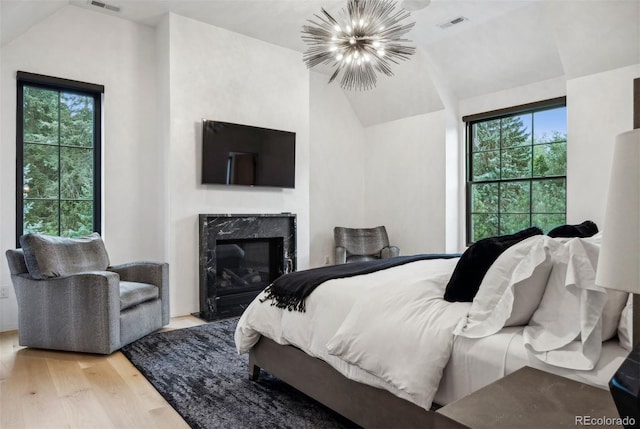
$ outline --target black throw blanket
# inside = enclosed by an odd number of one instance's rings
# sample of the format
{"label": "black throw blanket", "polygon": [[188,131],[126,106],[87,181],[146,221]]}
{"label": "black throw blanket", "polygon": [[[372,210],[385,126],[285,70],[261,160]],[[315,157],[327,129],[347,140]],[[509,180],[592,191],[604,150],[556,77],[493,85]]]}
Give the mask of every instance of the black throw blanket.
{"label": "black throw blanket", "polygon": [[457,257],[461,254],[420,254],[422,255],[401,256],[392,258],[328,266],[294,272],[281,276],[265,289],[268,294],[261,302],[271,300],[273,305],[279,308],[285,308],[291,311],[305,312],[305,300],[321,283],[333,279],[350,277],[374,272],[416,261],[432,259],[447,259]]}

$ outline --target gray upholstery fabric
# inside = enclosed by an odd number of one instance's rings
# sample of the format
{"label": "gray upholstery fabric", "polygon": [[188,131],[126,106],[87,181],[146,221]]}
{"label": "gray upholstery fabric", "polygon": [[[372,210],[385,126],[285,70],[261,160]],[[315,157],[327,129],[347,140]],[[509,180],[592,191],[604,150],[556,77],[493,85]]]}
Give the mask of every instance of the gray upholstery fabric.
{"label": "gray upholstery fabric", "polygon": [[398,256],[400,252],[398,246],[390,246],[388,237],[385,226],[380,226],[373,228],[354,228],[334,227],[335,253],[335,264],[338,264],[363,261],[393,257]]}
{"label": "gray upholstery fabric", "polygon": [[128,344],[158,329],[163,325],[162,321],[161,306],[160,300],[152,300],[139,305],[139,306],[121,312],[120,317],[120,347]]}
{"label": "gray upholstery fabric", "polygon": [[154,300],[158,298],[160,289],[153,285],[145,283],[122,281],[119,282],[120,294],[120,311],[124,310],[150,300]]}
{"label": "gray upholstery fabric", "polygon": [[[169,298],[168,263],[138,262],[111,267],[106,270],[92,270],[42,279],[34,278],[27,269],[26,252],[20,249],[9,249],[6,254],[18,303],[19,345],[40,348],[95,353],[108,354],[133,341],[156,330],[169,323]],[[76,263],[71,259],[66,267],[90,266],[90,262]],[[63,253],[67,259],[75,250]],[[53,261],[49,266],[54,266],[59,262]],[[98,259],[104,260],[98,251]],[[87,255],[80,255],[81,260]]]}
{"label": "gray upholstery fabric", "polygon": [[40,348],[108,354],[120,347],[120,329],[119,316],[120,312],[119,279],[117,274],[106,272],[89,272],[66,277],[43,280],[32,279],[27,273],[12,277],[18,303],[19,343],[25,346]]}
{"label": "gray upholstery fabric", "polygon": [[25,234],[20,239],[20,243],[23,250],[27,267],[32,277],[36,279],[59,277],[71,274],[89,271],[104,271],[109,265],[109,258],[102,239],[96,232],[86,237],[75,239],[37,234]]}
{"label": "gray upholstery fabric", "polygon": [[152,284],[159,288],[159,295],[158,299],[161,300],[162,322],[163,326],[169,323],[170,317],[170,303],[169,280],[169,267],[168,263],[163,263],[147,261],[140,261],[108,267],[110,271],[117,272],[122,280],[136,282]]}
{"label": "gray upholstery fabric", "polygon": [[24,256],[22,249],[10,249],[6,251],[6,256],[9,264],[10,274],[15,275],[19,274],[28,273]]}

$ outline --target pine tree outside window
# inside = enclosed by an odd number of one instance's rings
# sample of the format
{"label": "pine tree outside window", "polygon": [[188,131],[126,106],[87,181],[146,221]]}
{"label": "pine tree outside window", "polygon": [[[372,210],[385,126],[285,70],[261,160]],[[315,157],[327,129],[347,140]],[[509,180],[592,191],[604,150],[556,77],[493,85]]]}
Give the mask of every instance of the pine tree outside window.
{"label": "pine tree outside window", "polygon": [[545,232],[566,222],[566,174],[567,152],[566,121],[566,98],[561,98],[463,118],[467,125],[467,239],[469,243],[491,236],[510,234],[531,226],[538,226]]}
{"label": "pine tree outside window", "polygon": [[101,172],[101,102],[104,86],[22,72],[18,72],[17,79],[18,100],[17,107],[17,172],[16,239],[27,233],[38,233],[69,237],[80,237],[95,231],[100,233],[101,192],[100,178]]}

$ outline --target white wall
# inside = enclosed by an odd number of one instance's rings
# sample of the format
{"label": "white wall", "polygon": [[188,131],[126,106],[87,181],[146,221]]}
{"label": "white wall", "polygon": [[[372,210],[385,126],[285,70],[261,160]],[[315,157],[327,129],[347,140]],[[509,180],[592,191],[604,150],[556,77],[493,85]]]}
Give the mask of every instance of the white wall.
{"label": "white wall", "polygon": [[566,94],[566,83],[564,78],[556,78],[531,84],[467,99],[460,100],[460,105],[459,109],[461,117],[468,115],[486,112],[498,109],[506,108],[567,95]]}
{"label": "white wall", "polygon": [[344,93],[335,85],[327,85],[327,76],[311,72],[311,192],[310,196],[311,218],[311,266],[323,265],[327,256],[332,264],[334,244],[333,226],[360,227],[386,226],[392,244],[400,246],[402,255],[445,251],[445,177],[446,162],[445,133],[445,111],[420,115],[363,128]]}
{"label": "white wall", "polygon": [[162,153],[160,163],[162,167],[162,173],[157,186],[163,206],[160,212],[160,222],[161,228],[160,237],[163,254],[161,261],[170,261],[170,223],[169,219],[170,213],[169,172],[171,121],[170,74],[170,48],[169,25],[169,15],[165,15],[156,27],[156,60],[157,74],[156,72],[158,122],[156,126],[157,134],[157,143],[161,148]]}
{"label": "white wall", "polygon": [[636,65],[567,81],[568,119],[567,211],[567,220],[571,223],[578,223],[590,218],[601,227],[604,223],[604,214],[615,139],[616,134],[633,129],[633,78],[640,78],[640,65]]}
{"label": "white wall", "polygon": [[[0,83],[1,90],[0,179],[0,249],[15,248],[15,205],[16,89],[15,76],[19,70],[105,85],[104,103],[103,174],[104,201],[103,234],[113,264],[138,259],[162,259],[162,234],[160,216],[162,212],[162,194],[158,192],[157,183],[162,170],[161,150],[156,141],[155,58],[154,29],[72,6],[68,6],[42,21],[2,48],[0,55],[1,62]],[[17,310],[6,262],[0,264],[0,285],[10,289],[10,299],[0,300],[0,331],[17,329]]]}
{"label": "white wall", "polygon": [[[198,213],[276,213],[285,211],[297,214],[298,268],[308,268],[309,262],[309,75],[299,53],[177,15],[170,15],[168,19],[170,108],[169,175],[169,214],[172,314],[187,314],[198,310]],[[201,119],[212,119],[296,132],[296,176],[295,189],[247,188],[200,184]]]}
{"label": "white wall", "polygon": [[364,225],[364,174],[365,168],[364,157],[365,149],[364,130],[343,91],[336,85],[327,85],[328,76],[313,71],[310,75],[310,129],[311,133],[310,164],[310,266],[324,265],[328,256],[330,263],[334,263],[334,248],[333,227],[338,226],[354,227]]}
{"label": "white wall", "polygon": [[445,248],[445,167],[446,163],[445,142],[445,130],[446,124],[444,111],[439,111],[372,126],[365,129],[365,211],[364,224],[368,226],[385,225],[392,245],[400,246],[401,254],[407,255],[418,253],[443,252]]}

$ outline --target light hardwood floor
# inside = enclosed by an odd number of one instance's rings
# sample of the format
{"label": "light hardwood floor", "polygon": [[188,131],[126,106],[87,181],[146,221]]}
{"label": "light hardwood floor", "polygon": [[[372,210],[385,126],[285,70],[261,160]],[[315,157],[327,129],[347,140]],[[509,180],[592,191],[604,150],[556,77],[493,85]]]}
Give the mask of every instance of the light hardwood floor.
{"label": "light hardwood floor", "polygon": [[[19,346],[17,331],[0,333],[0,428],[176,428],[190,427],[120,351],[107,356],[31,349]],[[172,319],[170,324],[163,330],[178,329],[205,323],[191,315]]]}

